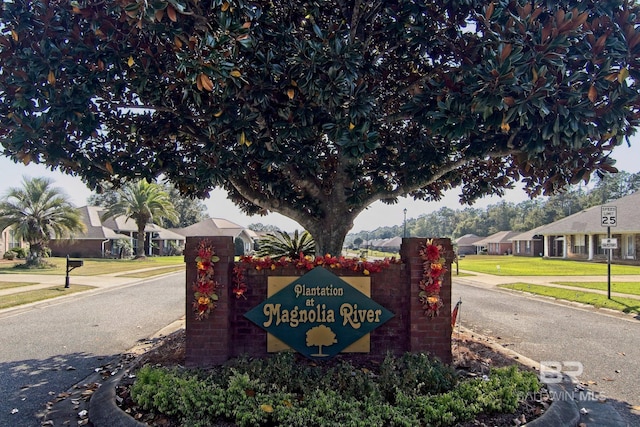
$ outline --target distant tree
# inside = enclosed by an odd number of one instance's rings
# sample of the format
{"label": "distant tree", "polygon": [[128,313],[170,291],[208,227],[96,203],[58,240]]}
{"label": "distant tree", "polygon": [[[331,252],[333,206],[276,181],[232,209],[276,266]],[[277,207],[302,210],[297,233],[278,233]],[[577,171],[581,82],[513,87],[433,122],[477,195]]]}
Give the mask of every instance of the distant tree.
{"label": "distant tree", "polygon": [[363,243],[363,239],[359,237],[357,237],[353,240],[353,244],[357,247],[359,248],[362,243]]}
{"label": "distant tree", "polygon": [[300,235],[296,229],[293,236],[281,231],[277,231],[269,233],[264,237],[258,240],[258,249],[255,254],[258,256],[269,256],[275,258],[285,257],[296,258],[301,254],[306,255],[315,255],[315,243],[309,232],[303,231]]}
{"label": "distant tree", "polygon": [[47,252],[49,242],[51,238],[70,238],[74,233],[84,231],[85,227],[77,210],[59,188],[52,187],[52,181],[45,178],[36,178],[30,179],[24,178],[22,188],[10,188],[7,193],[0,201],[0,230],[10,227],[14,230],[16,238],[26,241],[29,245],[29,255],[26,261],[27,266],[39,267],[47,264],[43,259]]}
{"label": "distant tree", "polygon": [[545,224],[545,201],[541,199],[534,200],[529,200],[516,204],[513,215],[509,220],[511,230],[515,231],[524,232]]}
{"label": "distant tree", "polygon": [[487,219],[490,225],[488,231],[489,234],[493,234],[500,231],[511,231],[510,219],[516,214],[515,204],[504,201],[501,202],[490,206],[486,210]]}
{"label": "distant tree", "polygon": [[141,258],[145,256],[145,228],[147,224],[153,223],[162,225],[164,219],[169,219],[173,221],[178,221],[177,213],[168,195],[159,184],[148,183],[146,180],[141,180],[136,183],[130,183],[117,191],[118,199],[116,203],[106,208],[102,215],[103,220],[110,217],[123,216],[134,221],[137,227],[137,239],[136,258]]}
{"label": "distant tree", "polygon": [[[175,222],[166,217],[163,225],[167,228],[177,228],[186,227],[206,219],[207,206],[200,200],[184,196],[171,184],[164,184],[162,187],[164,192],[167,193],[169,199],[173,205],[177,215],[178,220]],[[99,193],[92,193],[87,200],[88,205],[95,206],[109,207],[117,203],[119,199],[119,194],[117,189],[107,183],[105,183],[106,188]]]}
{"label": "distant tree", "polygon": [[100,193],[92,193],[87,199],[87,206],[100,206],[105,207],[110,206],[118,202],[118,195],[117,190],[113,188],[113,186],[106,182]]}
{"label": "distant tree", "polygon": [[189,226],[204,220],[208,217],[207,212],[207,207],[201,200],[181,195],[175,186],[171,184],[165,184],[164,189],[172,203],[176,212],[178,220],[175,222],[168,218],[165,221],[165,227],[170,228],[180,228]]}
{"label": "distant tree", "polygon": [[233,201],[248,214],[278,212],[293,219],[312,234],[320,252],[339,252],[356,216],[377,200],[392,204],[405,195],[425,201],[439,200],[445,191],[460,187],[460,200],[467,204],[487,195],[501,195],[521,180],[529,196],[554,194],[569,184],[616,171],[610,152],[634,134],[640,122],[640,5],[637,1],[523,0],[352,1],[348,0],[182,0],[126,1],[4,0],[0,9],[0,136],[3,154],[17,161],[42,163],[79,175],[92,186],[163,176],[175,183],[183,193],[204,197],[215,187],[224,187]]}
{"label": "distant tree", "polygon": [[586,197],[586,205],[591,206],[605,204],[611,201],[625,196],[631,194],[636,191],[640,190],[640,173],[632,174],[623,171],[617,174],[609,176],[605,176],[597,180],[594,187]]}
{"label": "distant tree", "polygon": [[249,224],[248,229],[249,229],[256,232],[276,232],[281,231],[280,228],[274,225],[267,225],[260,223],[251,223],[253,224]]}

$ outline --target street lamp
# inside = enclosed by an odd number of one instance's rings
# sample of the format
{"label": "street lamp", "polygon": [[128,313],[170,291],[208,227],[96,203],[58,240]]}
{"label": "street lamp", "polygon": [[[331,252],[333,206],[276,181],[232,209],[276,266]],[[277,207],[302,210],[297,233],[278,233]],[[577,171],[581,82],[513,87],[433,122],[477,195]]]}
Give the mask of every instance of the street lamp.
{"label": "street lamp", "polygon": [[407,236],[407,221],[406,223],[407,208],[404,208],[403,212],[404,214],[404,224],[403,237],[406,238]]}

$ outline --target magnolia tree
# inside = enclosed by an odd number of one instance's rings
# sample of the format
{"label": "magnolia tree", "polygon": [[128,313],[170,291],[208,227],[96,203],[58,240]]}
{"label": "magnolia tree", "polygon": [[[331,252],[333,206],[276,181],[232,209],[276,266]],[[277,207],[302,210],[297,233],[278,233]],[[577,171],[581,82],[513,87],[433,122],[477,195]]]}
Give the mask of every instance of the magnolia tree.
{"label": "magnolia tree", "polygon": [[81,177],[93,188],[134,179],[165,177],[186,194],[205,198],[214,187],[223,187],[236,204],[249,214],[280,213],[297,221],[315,237],[319,253],[338,253],[355,217],[376,200],[391,203],[404,196],[430,201],[439,199],[444,191],[459,186],[463,204],[489,194],[500,195],[521,180],[528,195],[551,194],[592,174],[616,172],[608,153],[633,133],[638,121],[638,87],[640,51],[639,5],[632,1],[535,0],[347,1],[118,0],[36,1],[16,0],[2,2],[0,32],[0,138],[5,154],[16,161],[41,163]]}

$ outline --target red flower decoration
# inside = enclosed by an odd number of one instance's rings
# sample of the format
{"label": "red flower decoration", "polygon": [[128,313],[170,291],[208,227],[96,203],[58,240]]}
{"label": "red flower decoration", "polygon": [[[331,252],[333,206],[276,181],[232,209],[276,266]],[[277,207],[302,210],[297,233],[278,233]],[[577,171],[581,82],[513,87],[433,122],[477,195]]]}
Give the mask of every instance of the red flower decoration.
{"label": "red flower decoration", "polygon": [[442,277],[446,270],[444,266],[444,259],[441,254],[442,248],[440,245],[435,245],[430,238],[424,247],[421,248],[420,255],[423,261],[423,277],[419,284],[420,291],[418,295],[420,301],[425,312],[429,318],[437,316],[440,308],[443,304],[440,295]]}
{"label": "red flower decoration", "polygon": [[298,269],[308,271],[318,266],[324,266],[336,270],[344,270],[360,272],[364,275],[380,272],[392,264],[399,264],[402,262],[394,258],[387,258],[370,262],[360,258],[346,258],[342,256],[337,257],[327,254],[318,257],[308,256],[300,253],[298,258],[292,259],[287,257],[283,257],[276,261],[269,257],[257,258],[250,256],[241,256],[239,264],[234,267],[234,287],[232,291],[238,298],[245,295],[248,287],[244,281],[244,276],[243,269],[252,267],[258,270],[269,269],[274,270],[278,267],[282,267],[293,266]]}
{"label": "red flower decoration", "polygon": [[216,292],[219,286],[218,282],[213,279],[214,271],[213,264],[219,260],[214,251],[207,241],[201,241],[197,249],[197,255],[195,259],[197,270],[196,282],[193,287],[194,293],[193,309],[196,315],[196,320],[202,320],[208,317],[212,309],[215,308],[218,297]]}

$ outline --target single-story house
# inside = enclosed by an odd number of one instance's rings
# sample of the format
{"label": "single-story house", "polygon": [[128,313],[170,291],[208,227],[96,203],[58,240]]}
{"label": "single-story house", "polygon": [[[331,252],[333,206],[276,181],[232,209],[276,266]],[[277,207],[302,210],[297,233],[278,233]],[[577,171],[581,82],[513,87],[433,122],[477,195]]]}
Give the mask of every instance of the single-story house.
{"label": "single-story house", "polygon": [[480,237],[474,234],[466,234],[456,239],[454,243],[457,248],[458,255],[469,255],[476,254],[476,246],[474,246],[475,243],[485,238],[484,237]]}
{"label": "single-story house", "polygon": [[[52,256],[93,257],[120,257],[121,246],[117,242],[123,240],[128,241],[135,253],[137,245],[137,226],[135,222],[123,216],[108,218],[103,221],[101,217],[106,208],[97,206],[85,206],[78,209],[86,228],[86,232],[75,235],[70,239],[57,239],[51,240],[50,245]],[[146,241],[145,255],[169,255],[176,247],[183,248],[185,241],[184,236],[163,228],[155,224],[149,224],[145,227]]]}
{"label": "single-story house", "polygon": [[402,243],[402,238],[398,236],[395,237],[391,238],[390,238],[381,243],[380,246],[381,249],[386,252],[395,252],[399,251]]}
{"label": "single-story house", "polygon": [[510,238],[512,245],[512,252],[514,256],[536,256],[538,257],[543,256],[543,237],[540,230],[545,226],[541,226],[525,232],[516,235]]}
{"label": "single-story house", "polygon": [[485,252],[489,255],[497,255],[512,254],[512,243],[509,239],[519,233],[510,231],[509,231],[500,231],[476,242],[472,245],[476,246],[477,253],[481,253]]}
{"label": "single-story house", "polygon": [[244,254],[248,254],[253,251],[254,243],[258,236],[255,232],[230,221],[219,218],[209,218],[187,227],[172,229],[172,231],[185,237],[198,236],[227,236],[232,237],[235,241],[238,239],[242,241]]}
{"label": "single-story house", "polygon": [[[547,225],[540,227],[537,232],[544,237],[544,257],[552,257],[587,260],[606,260],[608,249],[603,248],[603,240],[608,238],[608,232],[610,232],[610,238],[616,239],[616,249],[611,249],[611,255],[613,260],[636,262],[640,259],[640,191],[602,205],[595,206],[569,216]],[[609,230],[603,223],[603,207],[616,207],[615,224],[610,221]]]}

